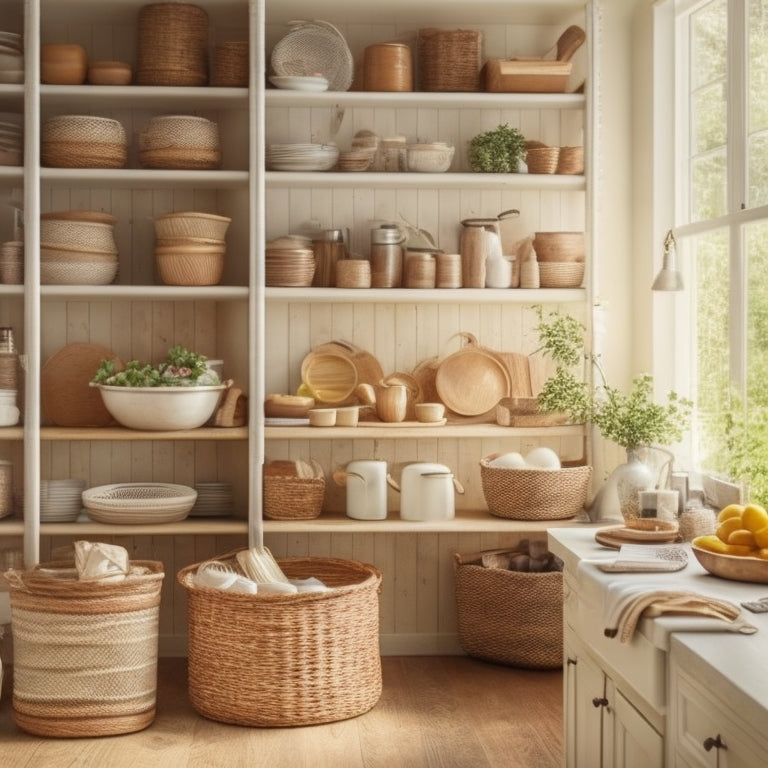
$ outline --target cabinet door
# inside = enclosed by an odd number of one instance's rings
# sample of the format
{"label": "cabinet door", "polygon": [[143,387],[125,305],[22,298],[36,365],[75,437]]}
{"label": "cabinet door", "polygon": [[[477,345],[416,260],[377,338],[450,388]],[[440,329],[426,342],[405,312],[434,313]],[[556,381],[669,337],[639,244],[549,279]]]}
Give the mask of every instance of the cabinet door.
{"label": "cabinet door", "polygon": [[718,698],[713,691],[701,685],[674,661],[670,671],[670,706],[669,715],[670,763],[675,766],[700,766],[704,768],[761,768],[768,765],[768,747],[764,733],[756,733],[749,730],[739,721],[738,714]]}
{"label": "cabinet door", "polygon": [[611,759],[606,759],[603,765],[618,768],[664,768],[664,745],[662,737],[621,693],[608,681],[608,697],[612,704],[610,708],[612,724],[611,731]]}
{"label": "cabinet door", "polygon": [[603,765],[603,714],[607,704],[604,672],[589,658],[566,628],[565,713],[565,730],[566,768],[597,768]]}

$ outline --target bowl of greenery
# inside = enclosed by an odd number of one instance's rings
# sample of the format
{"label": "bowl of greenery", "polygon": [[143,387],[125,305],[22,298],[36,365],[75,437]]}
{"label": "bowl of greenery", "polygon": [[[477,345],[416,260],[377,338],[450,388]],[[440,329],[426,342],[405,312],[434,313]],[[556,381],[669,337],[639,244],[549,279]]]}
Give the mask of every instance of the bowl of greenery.
{"label": "bowl of greenery", "polygon": [[169,350],[165,361],[155,365],[134,360],[119,369],[112,360],[103,360],[90,384],[98,388],[106,408],[120,425],[133,429],[157,431],[194,429],[203,425],[211,418],[219,404],[222,394],[229,384],[221,382],[217,373],[206,365],[206,357],[189,351],[180,345]]}

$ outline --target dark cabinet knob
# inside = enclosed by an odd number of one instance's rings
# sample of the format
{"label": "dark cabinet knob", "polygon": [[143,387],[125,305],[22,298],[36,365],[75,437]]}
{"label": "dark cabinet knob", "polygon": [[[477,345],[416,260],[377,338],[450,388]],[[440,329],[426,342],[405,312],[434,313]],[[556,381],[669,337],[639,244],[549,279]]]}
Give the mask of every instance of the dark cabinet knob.
{"label": "dark cabinet knob", "polygon": [[713,748],[722,749],[726,750],[727,748],[721,738],[719,733],[715,738],[709,737],[704,740],[703,745],[704,749],[708,752]]}
{"label": "dark cabinet knob", "polygon": [[608,702],[607,698],[603,697],[595,697],[592,701],[594,707],[608,706]]}

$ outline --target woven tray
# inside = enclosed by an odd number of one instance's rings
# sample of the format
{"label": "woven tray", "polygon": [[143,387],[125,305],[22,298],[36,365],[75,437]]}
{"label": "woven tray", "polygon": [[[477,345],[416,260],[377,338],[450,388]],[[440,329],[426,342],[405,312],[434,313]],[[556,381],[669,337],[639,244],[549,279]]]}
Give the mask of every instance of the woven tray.
{"label": "woven tray", "polygon": [[10,585],[14,648],[13,719],[21,730],[40,736],[70,737],[93,737],[134,732],[149,726],[155,718],[160,591],[164,575],[162,563],[153,561],[132,561],[131,566],[139,571],[122,581],[80,581],[72,576],[73,564],[55,561],[27,571],[8,571],[6,576]]}
{"label": "woven tray", "polygon": [[[379,643],[379,596],[382,574],[373,566],[350,560],[310,557],[277,560],[285,575],[292,579],[317,578],[334,589],[328,592],[269,595],[240,594],[196,586],[193,577],[198,565],[187,566],[178,573],[178,581],[187,589],[189,636],[189,696],[195,711],[213,720],[247,726],[298,726],[320,724],[354,717],[371,709],[380,697],[382,688]],[[223,558],[237,568],[234,554]]]}
{"label": "woven tray", "polygon": [[525,668],[561,668],[563,656],[563,576],[561,571],[537,572],[524,572],[481,566],[482,553],[467,555],[454,553],[455,585],[459,639],[462,647],[469,655],[489,661]]}
{"label": "woven tray", "polygon": [[182,485],[159,483],[126,483],[93,487],[82,492],[83,505],[92,519],[98,522],[123,524],[130,523],[150,523],[173,522],[185,519],[197,499],[197,493],[194,488]]}
{"label": "woven tray", "polygon": [[489,463],[499,454],[490,454],[480,461],[481,481],[484,497],[490,513],[495,516],[514,520],[553,520],[570,518],[580,513],[586,504],[592,470],[591,466],[568,467],[557,470],[491,467]]}

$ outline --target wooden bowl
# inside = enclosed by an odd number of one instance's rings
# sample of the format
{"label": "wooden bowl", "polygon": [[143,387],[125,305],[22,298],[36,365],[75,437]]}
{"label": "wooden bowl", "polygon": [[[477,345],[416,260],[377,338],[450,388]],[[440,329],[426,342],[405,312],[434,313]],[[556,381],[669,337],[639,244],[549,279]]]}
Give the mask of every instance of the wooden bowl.
{"label": "wooden bowl", "polygon": [[705,570],[713,575],[724,579],[768,584],[768,561],[761,558],[745,556],[738,556],[714,553],[692,545],[691,549],[696,558]]}
{"label": "wooden bowl", "polygon": [[84,83],[86,78],[88,63],[86,50],[83,46],[75,44],[47,44],[41,46],[41,82],[47,84],[70,85],[79,85]]}
{"label": "wooden bowl", "polygon": [[131,83],[133,75],[131,66],[129,63],[121,61],[93,61],[88,64],[87,71],[87,80],[90,84],[97,85],[127,85]]}

